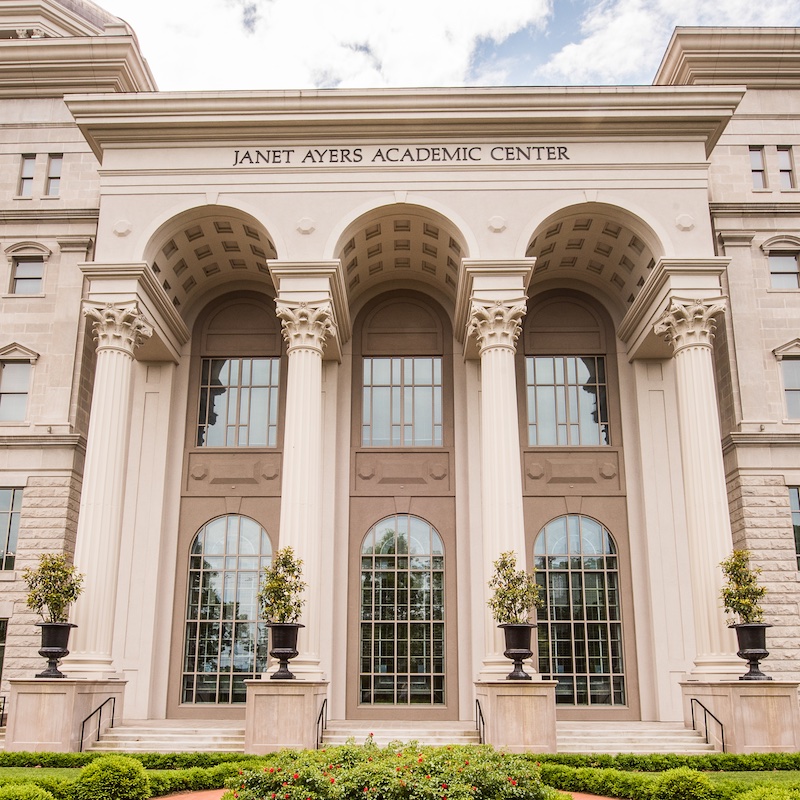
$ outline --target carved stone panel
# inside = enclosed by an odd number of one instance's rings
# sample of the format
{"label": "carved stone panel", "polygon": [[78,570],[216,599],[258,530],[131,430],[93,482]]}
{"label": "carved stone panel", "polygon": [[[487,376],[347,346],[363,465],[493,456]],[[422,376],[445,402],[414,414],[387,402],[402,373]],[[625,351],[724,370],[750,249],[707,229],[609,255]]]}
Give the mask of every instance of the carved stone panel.
{"label": "carved stone panel", "polygon": [[280,492],[281,455],[277,453],[266,453],[220,452],[207,451],[189,453],[186,477],[185,494],[192,496],[278,496]]}
{"label": "carved stone panel", "polygon": [[387,450],[357,450],[354,457],[353,490],[355,495],[379,496],[394,495],[436,496],[453,494],[452,455],[450,451],[438,449],[434,451],[402,452]]}
{"label": "carved stone panel", "polygon": [[610,448],[589,448],[577,450],[573,448],[539,448],[523,453],[523,470],[524,494],[528,496],[602,495],[623,494],[624,490],[619,450]]}

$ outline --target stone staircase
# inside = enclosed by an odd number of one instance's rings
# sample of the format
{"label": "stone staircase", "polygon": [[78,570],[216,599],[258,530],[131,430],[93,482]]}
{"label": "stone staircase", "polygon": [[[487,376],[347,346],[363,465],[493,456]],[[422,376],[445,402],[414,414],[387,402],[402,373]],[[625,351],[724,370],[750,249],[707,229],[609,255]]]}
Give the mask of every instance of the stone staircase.
{"label": "stone staircase", "polygon": [[329,720],[323,738],[323,746],[333,746],[345,744],[349,740],[359,745],[364,744],[371,734],[374,742],[381,747],[393,742],[407,742],[412,740],[425,745],[466,745],[479,743],[478,733],[473,722],[432,722],[428,723],[397,721],[357,721]]}
{"label": "stone staircase", "polygon": [[244,752],[244,742],[245,734],[243,721],[155,720],[142,721],[126,721],[104,732],[99,741],[87,746],[86,750],[108,752],[150,752],[159,753],[182,752]]}
{"label": "stone staircase", "polygon": [[706,743],[702,734],[687,728],[681,722],[570,722],[557,722],[557,753],[601,753],[605,754],[632,753],[648,754],[657,753],[669,753],[689,755],[714,752],[714,746]]}

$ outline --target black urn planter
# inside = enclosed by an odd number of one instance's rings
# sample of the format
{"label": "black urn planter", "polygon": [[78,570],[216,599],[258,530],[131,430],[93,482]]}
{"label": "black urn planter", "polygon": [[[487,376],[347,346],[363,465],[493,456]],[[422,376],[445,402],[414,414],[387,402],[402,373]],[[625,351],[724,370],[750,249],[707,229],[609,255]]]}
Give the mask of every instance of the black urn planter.
{"label": "black urn planter", "polygon": [[513,661],[514,669],[505,679],[509,680],[532,680],[531,676],[523,671],[522,662],[532,656],[531,643],[531,634],[535,625],[528,623],[508,623],[497,626],[504,630],[505,640],[505,647],[504,656]]}
{"label": "black urn planter", "polygon": [[271,675],[269,679],[295,679],[295,675],[288,670],[288,662],[298,655],[297,645],[298,631],[305,626],[298,623],[266,623],[270,631],[270,648],[269,652],[272,657],[279,661],[279,669]]}
{"label": "black urn planter", "polygon": [[40,655],[48,660],[48,665],[46,670],[35,675],[36,678],[63,678],[67,677],[58,669],[58,662],[70,653],[67,648],[70,632],[76,625],[66,622],[39,622],[35,624],[40,627],[42,632],[41,647],[38,651]]}
{"label": "black urn planter", "polygon": [[767,623],[740,623],[729,626],[736,630],[738,645],[737,655],[748,661],[749,671],[744,675],[739,677],[739,680],[754,680],[762,681],[773,679],[769,676],[764,674],[759,667],[759,662],[769,655],[766,646],[766,629],[773,626]]}

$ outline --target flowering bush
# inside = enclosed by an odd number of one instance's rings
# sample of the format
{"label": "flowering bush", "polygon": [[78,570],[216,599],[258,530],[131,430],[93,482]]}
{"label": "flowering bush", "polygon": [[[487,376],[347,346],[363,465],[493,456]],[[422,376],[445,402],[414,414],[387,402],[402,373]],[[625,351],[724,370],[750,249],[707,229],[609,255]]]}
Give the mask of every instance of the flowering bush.
{"label": "flowering bush", "polygon": [[766,588],[759,584],[758,579],[761,569],[750,567],[750,553],[746,550],[734,550],[732,554],[720,563],[726,582],[721,591],[721,598],[727,613],[738,617],[741,623],[754,623],[761,622],[763,618],[763,610],[759,602],[766,593]]}
{"label": "flowering bush", "polygon": [[369,741],[365,747],[349,745],[317,751],[294,752],[284,751],[266,759],[263,767],[257,770],[245,770],[227,784],[229,790],[222,800],[353,800],[358,797],[367,800],[549,800],[557,795],[542,783],[537,765],[527,757],[499,753],[488,747],[421,747],[415,744],[396,744],[380,749]]}

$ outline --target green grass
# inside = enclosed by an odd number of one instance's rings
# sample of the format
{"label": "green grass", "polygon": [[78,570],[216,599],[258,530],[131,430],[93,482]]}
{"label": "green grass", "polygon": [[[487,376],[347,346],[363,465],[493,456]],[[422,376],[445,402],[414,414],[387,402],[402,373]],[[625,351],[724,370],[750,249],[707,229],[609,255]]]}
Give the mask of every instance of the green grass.
{"label": "green grass", "polygon": [[67,779],[71,780],[77,777],[80,768],[53,768],[31,767],[6,767],[0,769],[0,785],[10,781],[18,781],[22,779],[50,778],[59,779]]}
{"label": "green grass", "polygon": [[745,785],[749,788],[767,785],[777,785],[787,788],[800,788],[800,771],[792,771],[731,772],[709,772],[703,773],[715,784],[723,784],[734,781],[740,785]]}

